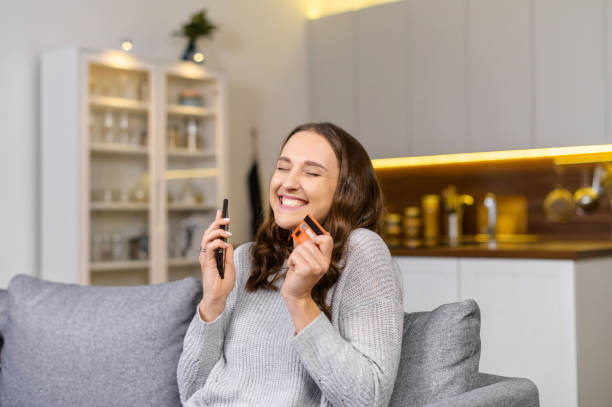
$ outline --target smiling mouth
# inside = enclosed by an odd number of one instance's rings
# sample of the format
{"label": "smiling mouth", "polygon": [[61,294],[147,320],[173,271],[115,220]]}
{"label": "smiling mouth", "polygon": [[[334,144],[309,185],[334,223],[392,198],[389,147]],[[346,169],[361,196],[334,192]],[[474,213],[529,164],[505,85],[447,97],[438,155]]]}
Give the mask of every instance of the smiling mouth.
{"label": "smiling mouth", "polygon": [[281,206],[282,207],[291,208],[289,209],[298,208],[304,206],[308,204],[308,201],[305,201],[300,199],[288,198],[284,196],[280,195],[279,198],[279,202]]}

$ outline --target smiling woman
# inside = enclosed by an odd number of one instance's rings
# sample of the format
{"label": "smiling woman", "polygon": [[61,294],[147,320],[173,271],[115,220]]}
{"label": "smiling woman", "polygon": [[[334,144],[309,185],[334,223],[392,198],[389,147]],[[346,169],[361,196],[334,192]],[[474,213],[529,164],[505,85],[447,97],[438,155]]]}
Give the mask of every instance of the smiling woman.
{"label": "smiling woman", "polygon": [[[236,248],[227,245],[226,274],[224,280],[219,277],[212,251],[226,244],[218,238],[228,234],[219,226],[230,223],[230,219],[222,219],[220,213],[204,234],[201,245],[207,249],[201,256],[203,279],[203,297],[186,334],[177,373],[181,401],[187,406],[232,406],[253,405],[318,407],[336,405],[387,406],[390,400],[399,363],[403,324],[403,309],[399,280],[388,249],[380,235],[383,208],[381,190],[367,153],[357,140],[340,128],[330,123],[312,123],[297,127],[284,140],[270,184],[270,205],[267,218],[257,232],[255,241]],[[308,212],[329,232],[296,246],[291,239],[291,232]]]}
{"label": "smiling woman", "polygon": [[284,277],[284,273],[277,273],[293,248],[289,234],[309,212],[333,238],[333,250],[329,270],[313,288],[312,297],[325,314],[330,318],[330,307],[325,302],[326,293],[337,281],[340,273],[339,266],[350,232],[358,228],[366,228],[380,234],[382,229],[383,203],[381,190],[369,157],[362,145],[346,131],[331,123],[308,123],[295,128],[283,141],[276,169],[270,181],[269,194],[270,208],[267,218],[257,233],[252,249],[253,261],[253,270],[247,284],[247,289],[254,290],[261,288],[275,289],[274,282]]}

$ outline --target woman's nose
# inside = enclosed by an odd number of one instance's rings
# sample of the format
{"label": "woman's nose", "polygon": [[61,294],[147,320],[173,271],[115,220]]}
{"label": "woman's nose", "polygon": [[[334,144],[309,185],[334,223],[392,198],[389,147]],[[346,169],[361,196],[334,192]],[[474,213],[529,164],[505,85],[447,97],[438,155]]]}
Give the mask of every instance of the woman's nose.
{"label": "woman's nose", "polygon": [[294,172],[293,170],[287,173],[283,181],[283,186],[285,189],[289,189],[293,190],[299,188],[299,182],[298,175],[295,170]]}

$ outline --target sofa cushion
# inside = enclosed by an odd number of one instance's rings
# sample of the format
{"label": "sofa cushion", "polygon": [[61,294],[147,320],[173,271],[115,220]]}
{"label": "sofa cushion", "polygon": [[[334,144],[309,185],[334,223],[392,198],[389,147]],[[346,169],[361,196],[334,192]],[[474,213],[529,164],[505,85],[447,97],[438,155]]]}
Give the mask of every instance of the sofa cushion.
{"label": "sofa cushion", "polygon": [[396,381],[390,404],[391,407],[421,406],[471,390],[478,375],[480,352],[480,313],[477,303],[471,299],[461,302],[442,305],[430,312],[422,312],[405,314],[403,340],[399,367]]}
{"label": "sofa cushion", "polygon": [[126,406],[181,406],[175,372],[183,345],[183,339],[201,296],[201,281],[192,277],[169,283],[141,286],[100,287],[48,282],[26,275],[17,275],[9,283],[9,320],[7,326],[0,375],[0,405],[5,407]]}

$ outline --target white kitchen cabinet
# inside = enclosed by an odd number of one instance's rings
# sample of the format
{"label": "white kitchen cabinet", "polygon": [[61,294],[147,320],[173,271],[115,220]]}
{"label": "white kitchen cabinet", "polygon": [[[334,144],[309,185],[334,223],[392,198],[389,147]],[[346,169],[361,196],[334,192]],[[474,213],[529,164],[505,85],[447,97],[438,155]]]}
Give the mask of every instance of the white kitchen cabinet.
{"label": "white kitchen cabinet", "polygon": [[358,138],[372,158],[382,158],[400,155],[405,156],[414,154],[410,149],[411,130],[408,100],[410,94],[408,84],[410,73],[408,65],[408,47],[407,40],[409,27],[406,23],[408,16],[408,2],[395,2],[361,10],[356,13],[357,72],[356,90]]}
{"label": "white kitchen cabinet", "polygon": [[433,309],[442,304],[459,301],[458,262],[456,258],[416,257],[395,257],[402,273],[403,299],[405,312],[427,311]]}
{"label": "white kitchen cabinet", "polygon": [[472,151],[491,151],[513,149],[530,148],[532,144],[531,138],[532,118],[530,38],[529,39],[530,0],[470,0],[468,4],[468,28],[469,32],[468,49],[470,74],[468,78],[470,114],[470,147]]}
{"label": "white kitchen cabinet", "polygon": [[604,124],[606,113],[604,109],[605,104],[604,57],[604,16],[605,0],[539,0],[534,2],[534,13],[535,105],[536,117],[534,147],[548,147],[596,144],[606,143]]}
{"label": "white kitchen cabinet", "polygon": [[310,21],[307,30],[309,101],[308,105],[311,121],[330,121],[340,126],[357,138],[359,137],[357,114],[358,101],[357,78],[357,60],[355,34],[356,13],[342,13]]}
{"label": "white kitchen cabinet", "polygon": [[459,259],[461,278],[461,293],[463,298],[474,298],[481,308],[481,336],[482,346],[480,366],[482,371],[511,376],[527,377],[536,383],[540,391],[541,405],[568,406],[576,405],[576,356],[573,271],[575,262],[568,260],[478,259]]}
{"label": "white kitchen cabinet", "polygon": [[[166,63],[137,57],[118,51],[99,51],[76,48],[48,51],[41,57],[41,206],[41,264],[40,277],[57,282],[99,285],[155,284],[199,273],[198,255],[199,239],[197,235],[213,218],[219,200],[225,196],[225,163],[224,86],[222,77],[194,63]],[[170,222],[186,218],[202,220],[185,243],[180,256],[172,256],[175,236],[170,235]]]}
{"label": "white kitchen cabinet", "polygon": [[374,158],[611,143],[612,135],[612,7],[603,0],[405,0],[398,2],[325,17],[307,22],[309,107],[311,120],[332,120],[345,127],[360,139]]}
{"label": "white kitchen cabinet", "polygon": [[612,379],[612,358],[608,357],[612,336],[612,327],[609,316],[612,309],[612,257],[607,257],[579,260],[517,259],[434,257],[395,257],[402,271],[405,311],[430,310],[444,303],[472,298],[479,304],[481,311],[481,332],[482,348],[480,371],[529,378],[539,387],[541,405],[576,407],[612,405],[612,393],[608,390]]}
{"label": "white kitchen cabinet", "polygon": [[[409,30],[407,35],[409,68],[406,73],[409,77],[409,96],[410,106],[408,113],[411,123],[411,147],[412,155],[427,155],[465,152],[469,151],[468,128],[468,118],[469,110],[467,80],[468,71],[467,58],[466,1],[426,0],[414,0],[405,2],[409,6],[408,18],[405,23]],[[389,156],[394,156],[394,152],[389,150]]]}

